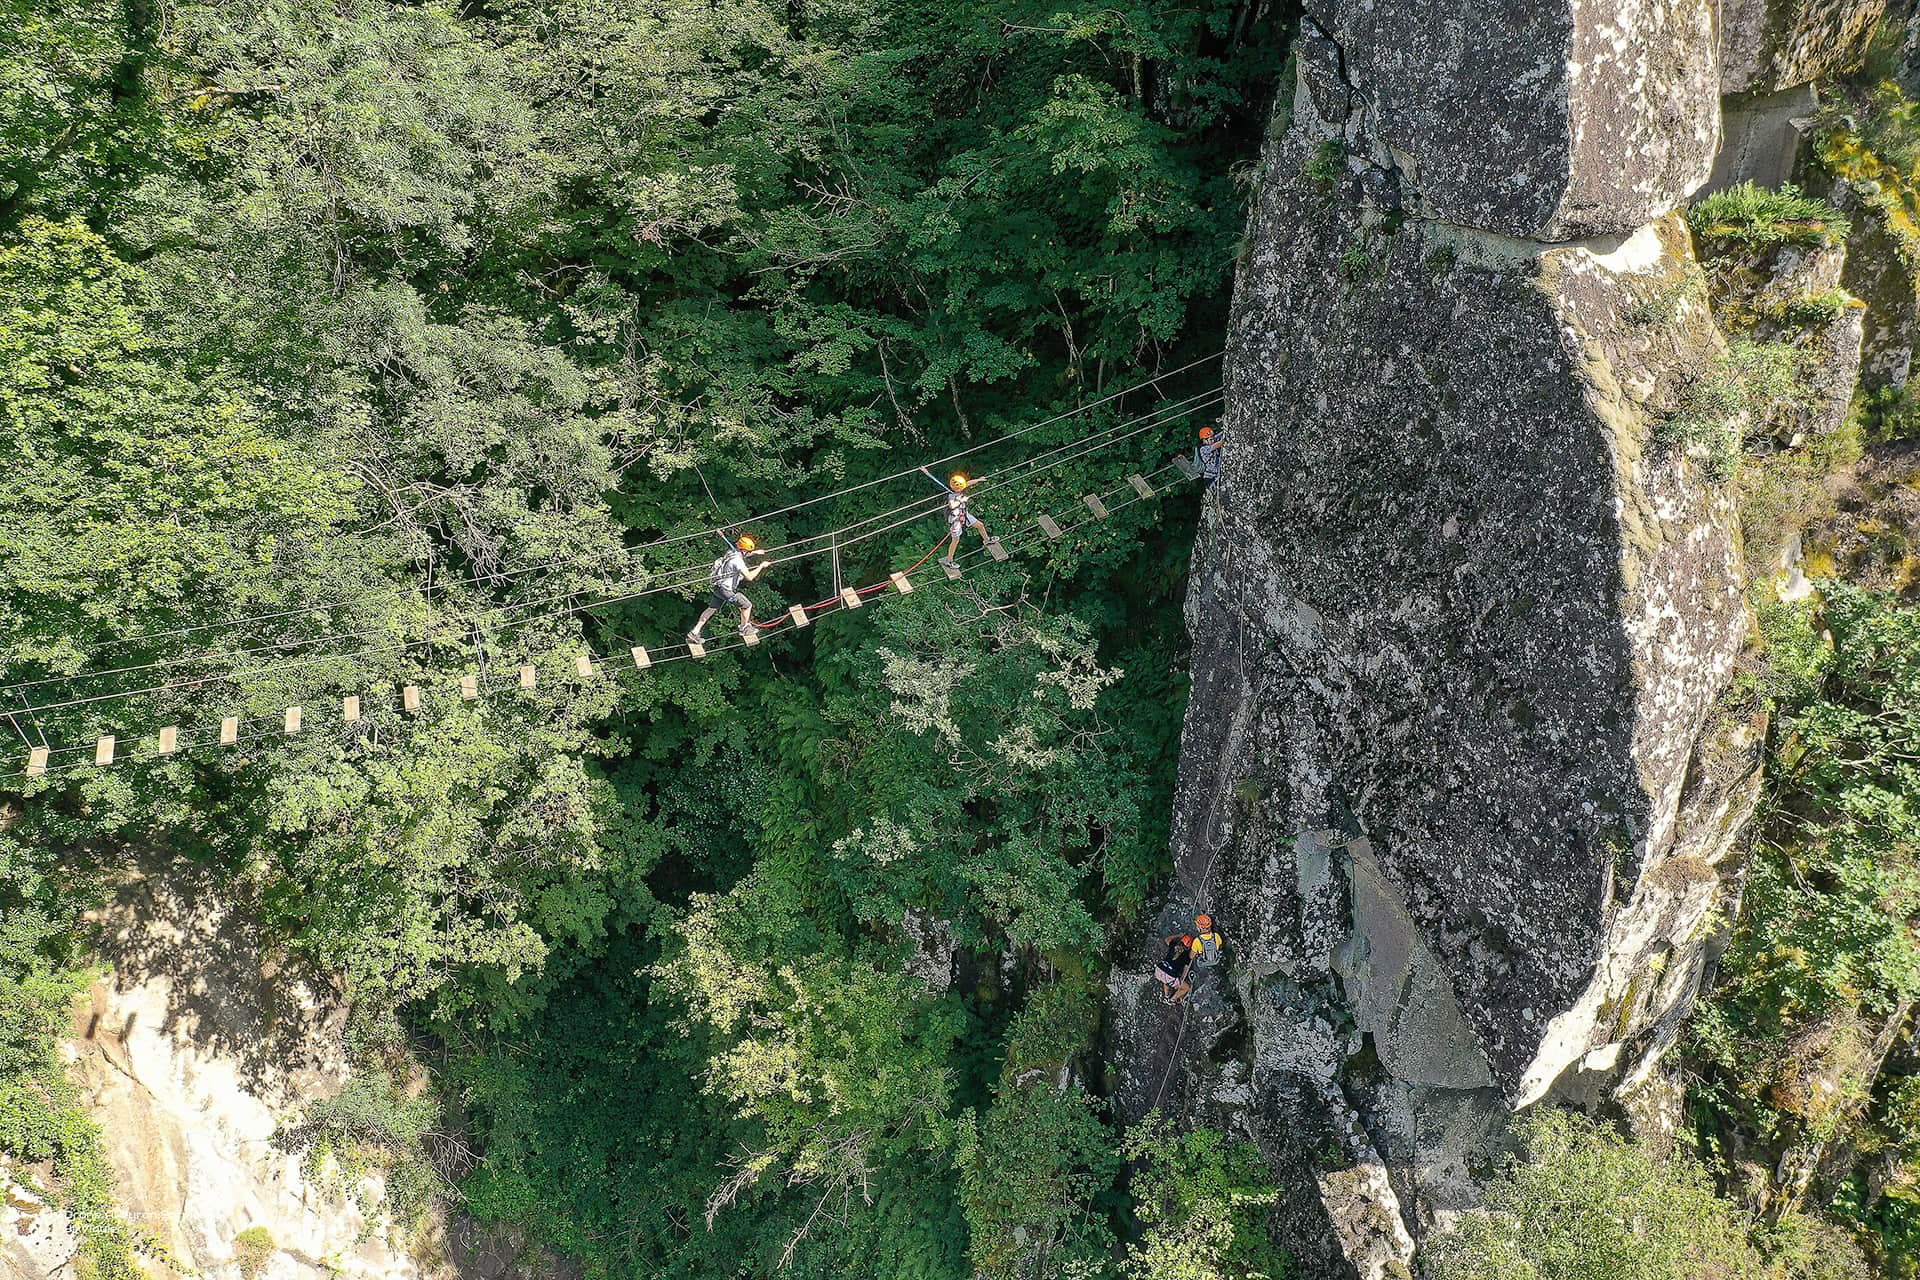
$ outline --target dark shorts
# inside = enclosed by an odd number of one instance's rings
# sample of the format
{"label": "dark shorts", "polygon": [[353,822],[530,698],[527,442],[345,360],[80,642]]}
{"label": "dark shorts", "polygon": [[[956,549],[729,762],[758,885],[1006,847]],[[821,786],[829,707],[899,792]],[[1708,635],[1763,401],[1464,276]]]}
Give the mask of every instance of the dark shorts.
{"label": "dark shorts", "polygon": [[718,585],[710,588],[708,607],[717,610],[732,605],[742,608],[748,607],[750,602],[744,593],[736,590],[731,592],[723,591]]}

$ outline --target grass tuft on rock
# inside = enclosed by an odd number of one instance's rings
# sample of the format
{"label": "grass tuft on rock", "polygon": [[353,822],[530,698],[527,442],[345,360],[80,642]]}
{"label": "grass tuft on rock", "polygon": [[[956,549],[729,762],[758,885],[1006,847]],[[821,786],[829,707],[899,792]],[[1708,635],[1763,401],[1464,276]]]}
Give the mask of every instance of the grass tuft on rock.
{"label": "grass tuft on rock", "polygon": [[1843,241],[1851,228],[1847,218],[1826,201],[1807,195],[1791,183],[1772,190],[1748,181],[1705,197],[1690,208],[1687,218],[1694,231],[1709,246],[1716,243],[1754,250],[1784,245],[1807,247],[1827,247]]}

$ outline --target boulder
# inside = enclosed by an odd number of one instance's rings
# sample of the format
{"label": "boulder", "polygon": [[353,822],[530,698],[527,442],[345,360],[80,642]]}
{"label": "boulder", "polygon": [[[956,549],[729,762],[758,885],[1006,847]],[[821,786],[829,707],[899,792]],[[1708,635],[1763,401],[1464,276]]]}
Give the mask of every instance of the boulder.
{"label": "boulder", "polygon": [[1676,207],[1708,179],[1719,144],[1719,72],[1713,35],[1715,0],[1623,0],[1602,23],[1576,0],[1505,0],[1471,16],[1454,3],[1426,0],[1381,5],[1373,0],[1308,0],[1299,58],[1305,97],[1318,119],[1355,141],[1366,140],[1368,161],[1399,170],[1410,196],[1408,208],[1429,219],[1518,237],[1557,240],[1624,232]]}

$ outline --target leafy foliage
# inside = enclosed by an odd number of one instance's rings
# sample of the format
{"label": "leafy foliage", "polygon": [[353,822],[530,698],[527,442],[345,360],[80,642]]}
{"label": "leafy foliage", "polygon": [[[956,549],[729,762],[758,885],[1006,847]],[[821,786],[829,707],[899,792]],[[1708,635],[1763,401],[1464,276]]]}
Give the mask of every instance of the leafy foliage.
{"label": "leafy foliage", "polygon": [[1759,1274],[1759,1261],[1746,1236],[1746,1225],[1728,1203],[1715,1195],[1702,1169],[1682,1155],[1659,1161],[1643,1147],[1578,1114],[1539,1107],[1515,1123],[1519,1153],[1488,1185],[1484,1207],[1463,1214],[1455,1232],[1438,1238],[1422,1255],[1428,1273],[1437,1280],[1492,1280],[1495,1276],[1552,1280],[1723,1280]]}
{"label": "leafy foliage", "polygon": [[[1010,529],[1185,447],[1187,418],[1030,473],[992,473],[1212,385],[1241,210],[1231,171],[1259,136],[1280,51],[1273,12],[1211,1],[1180,10],[1030,4],[494,3],[93,5],[6,6],[0,28],[0,498],[0,674],[35,691],[23,728],[59,751],[45,778],[7,780],[20,802],[8,839],[49,870],[138,834],[249,884],[278,936],[340,976],[370,1026],[398,1017],[488,1153],[467,1163],[419,1063],[370,1048],[352,1084],[288,1131],[320,1169],[383,1168],[397,1219],[441,1193],[579,1255],[596,1274],[965,1274],[973,1212],[984,1258],[1014,1225],[959,1153],[1049,1149],[1050,1209],[1031,1220],[1090,1266],[1111,1235],[1113,1169],[1090,1097],[1069,1089],[1027,1111],[998,1085],[1001,1060],[1053,1052],[1018,1008],[1049,979],[1085,984],[1112,922],[1138,911],[1160,871],[1182,702],[1178,600],[1193,511],[1184,501],[1126,506],[1089,538],[810,630],[770,655],[576,678],[578,652],[617,653],[685,630],[709,549],[676,539],[814,491],[866,486],[755,529],[773,547],[930,497],[902,465],[1027,428],[1018,444],[975,458],[983,516]],[[44,1049],[69,972],[78,875],[45,870],[44,999],[20,1041]],[[839,570],[863,583],[912,562],[939,531],[930,521],[841,546]],[[399,692],[525,664],[536,686],[404,714]],[[833,594],[827,568],[798,562],[752,587],[762,611]],[[156,756],[158,727],[192,736],[237,713],[247,731],[237,750]],[[952,936],[951,970],[993,975],[945,986],[904,925],[909,912]],[[1154,395],[1101,399],[1149,372],[1193,364]],[[89,771],[86,744],[112,731],[128,764]],[[305,706],[308,730],[278,732],[287,705]],[[352,728],[331,713],[349,693],[364,703]]]}
{"label": "leafy foliage", "polygon": [[[1901,1136],[1905,1073],[1885,1074],[1872,1046],[1890,1020],[1901,1022],[1920,992],[1920,872],[1913,769],[1920,737],[1920,616],[1881,597],[1838,583],[1823,583],[1824,619],[1833,647],[1823,645],[1805,608],[1777,607],[1771,629],[1782,641],[1796,675],[1781,685],[1771,758],[1774,787],[1764,814],[1744,908],[1715,991],[1696,1017],[1696,1052],[1709,1072],[1701,1095],[1718,1124],[1736,1124],[1792,1149],[1844,1140],[1889,1147],[1895,1170],[1913,1159],[1912,1136]],[[1880,1210],[1893,1234],[1904,1230],[1896,1198]],[[1894,1185],[1920,1175],[1914,1165]],[[1868,1220],[1864,1204],[1853,1215]]]}
{"label": "leafy foliage", "polygon": [[1180,1135],[1155,1114],[1128,1132],[1124,1149],[1129,1158],[1140,1163],[1134,1175],[1133,1195],[1136,1215],[1146,1226],[1141,1240],[1129,1245],[1126,1273],[1130,1280],[1276,1280],[1290,1273],[1290,1259],[1269,1240],[1266,1221],[1277,1195],[1261,1155],[1251,1143],[1229,1141],[1218,1131],[1201,1128]]}

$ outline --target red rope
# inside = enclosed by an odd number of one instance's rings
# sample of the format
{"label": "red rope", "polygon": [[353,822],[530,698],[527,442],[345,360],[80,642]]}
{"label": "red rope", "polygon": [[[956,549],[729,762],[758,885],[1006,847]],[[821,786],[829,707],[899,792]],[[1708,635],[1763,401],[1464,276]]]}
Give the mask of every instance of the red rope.
{"label": "red rope", "polygon": [[[925,564],[947,539],[942,537],[917,561],[902,573],[903,577],[909,576]],[[804,612],[809,614],[841,602],[840,597],[836,596],[814,604],[802,606]],[[791,623],[790,615],[783,615],[771,621],[753,623],[756,628],[764,630],[778,628],[784,623]],[[856,595],[867,596],[886,589],[890,584],[890,579],[868,587],[856,589]]]}

